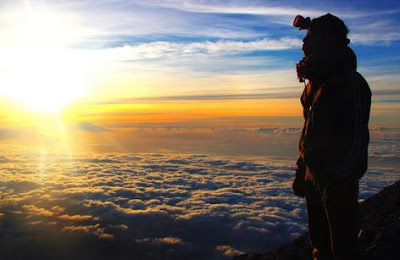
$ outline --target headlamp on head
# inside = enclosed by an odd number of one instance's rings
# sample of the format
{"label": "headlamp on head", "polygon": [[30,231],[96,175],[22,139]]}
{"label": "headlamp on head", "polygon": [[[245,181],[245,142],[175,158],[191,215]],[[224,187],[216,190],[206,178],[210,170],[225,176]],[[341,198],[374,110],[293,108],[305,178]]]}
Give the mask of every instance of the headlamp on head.
{"label": "headlamp on head", "polygon": [[311,24],[311,20],[310,17],[308,17],[304,18],[303,16],[299,15],[297,15],[294,20],[293,22],[293,26],[299,28],[299,30],[306,29],[310,28]]}

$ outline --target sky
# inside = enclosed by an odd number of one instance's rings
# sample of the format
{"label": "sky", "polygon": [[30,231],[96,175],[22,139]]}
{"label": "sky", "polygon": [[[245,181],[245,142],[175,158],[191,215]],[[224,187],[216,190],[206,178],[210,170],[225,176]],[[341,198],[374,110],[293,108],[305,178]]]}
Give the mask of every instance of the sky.
{"label": "sky", "polygon": [[183,128],[202,129],[255,129],[278,126],[301,127],[301,107],[298,99],[304,86],[297,81],[294,68],[296,62],[302,58],[301,43],[305,33],[291,26],[294,17],[299,14],[313,18],[330,12],[342,18],[350,29],[351,46],[358,55],[358,69],[369,82],[373,95],[370,127],[399,127],[400,34],[398,30],[400,5],[397,1],[169,1],[43,1],[25,1],[0,1],[0,119],[2,139],[32,135],[32,139],[64,135],[75,131],[113,133],[114,142],[123,143],[133,137],[127,133],[143,130]]}

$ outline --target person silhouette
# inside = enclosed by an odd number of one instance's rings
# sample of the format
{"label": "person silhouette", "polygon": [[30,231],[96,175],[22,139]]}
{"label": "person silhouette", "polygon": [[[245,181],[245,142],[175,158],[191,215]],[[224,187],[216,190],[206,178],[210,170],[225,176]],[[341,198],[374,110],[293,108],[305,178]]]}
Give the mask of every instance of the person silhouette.
{"label": "person silhouette", "polygon": [[299,157],[296,164],[296,176],[292,186],[295,194],[306,198],[310,242],[313,249],[313,260],[335,259],[339,260],[350,259],[359,259],[357,239],[359,220],[359,205],[358,201],[359,179],[363,176],[367,169],[369,134],[368,126],[371,102],[371,92],[367,82],[357,71],[357,61],[355,53],[348,45],[350,41],[347,37],[348,29],[342,20],[330,13],[314,19],[297,16],[294,21],[294,26],[303,29],[307,29],[307,33],[303,41],[304,58],[296,66],[298,78],[302,82],[307,82],[300,99],[303,109],[304,124],[299,142]]}

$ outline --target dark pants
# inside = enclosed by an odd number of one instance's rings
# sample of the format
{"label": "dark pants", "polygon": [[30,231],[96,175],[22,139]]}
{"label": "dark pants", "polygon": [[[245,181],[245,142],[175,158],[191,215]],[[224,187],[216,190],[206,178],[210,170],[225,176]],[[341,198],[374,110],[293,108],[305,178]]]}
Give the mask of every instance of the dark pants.
{"label": "dark pants", "polygon": [[324,259],[344,260],[348,259],[355,260],[359,258],[357,242],[357,238],[359,219],[359,212],[358,193],[359,185],[358,180],[350,180],[343,178],[334,177],[328,178],[324,177],[320,178],[306,170],[306,195],[308,219],[310,241],[313,248],[313,252],[314,260],[326,260]]}

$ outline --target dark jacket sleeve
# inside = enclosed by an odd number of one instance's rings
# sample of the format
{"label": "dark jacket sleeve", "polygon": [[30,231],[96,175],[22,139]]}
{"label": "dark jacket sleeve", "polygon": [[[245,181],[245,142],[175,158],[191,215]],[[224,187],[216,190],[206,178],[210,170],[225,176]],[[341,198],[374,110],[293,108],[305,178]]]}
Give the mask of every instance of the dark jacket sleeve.
{"label": "dark jacket sleeve", "polygon": [[305,139],[308,126],[308,120],[309,114],[308,112],[312,102],[311,84],[309,81],[308,83],[304,89],[300,98],[300,101],[302,105],[303,109],[303,113],[304,123],[301,134],[299,140],[298,147],[299,155],[299,159],[303,160],[304,163],[304,161]]}

